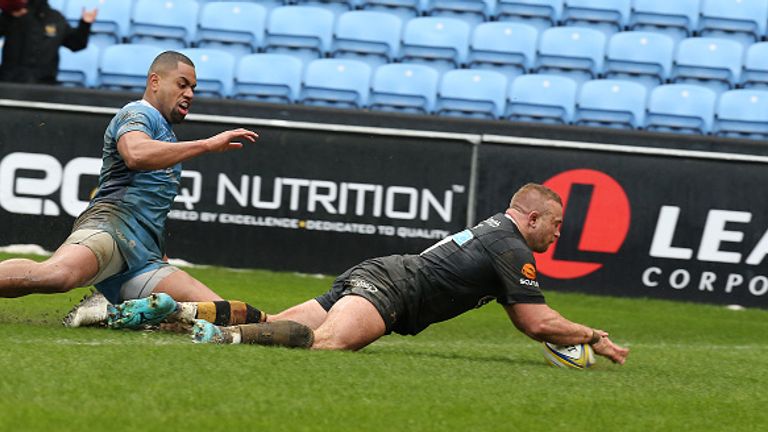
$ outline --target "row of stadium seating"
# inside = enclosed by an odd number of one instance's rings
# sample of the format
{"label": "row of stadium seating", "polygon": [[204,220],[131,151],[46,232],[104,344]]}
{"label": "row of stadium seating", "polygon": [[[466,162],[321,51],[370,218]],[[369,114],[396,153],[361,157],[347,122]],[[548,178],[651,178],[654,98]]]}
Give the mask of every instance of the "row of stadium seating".
{"label": "row of stadium seating", "polygon": [[[447,18],[422,17],[409,22],[423,31],[406,32],[403,41],[373,42],[344,35],[328,43],[329,50],[307,44],[299,50],[295,43],[283,45],[280,39],[268,42],[265,51],[291,54],[305,63],[329,53],[334,57],[361,60],[374,67],[392,61],[428,64],[441,72],[458,68],[492,69],[504,74],[510,79],[526,73],[546,73],[567,76],[579,82],[603,77],[624,79],[640,83],[649,88],[668,82],[699,84],[720,92],[739,87],[768,87],[768,42],[754,43],[745,51],[740,43],[724,39],[705,37],[685,38],[676,46],[671,38],[660,34],[636,31],[615,33],[607,42],[602,32],[580,27],[557,27],[547,29],[540,34],[534,27],[517,23],[485,23],[476,27],[471,42],[467,33],[442,34],[440,28],[447,28],[454,20]],[[115,46],[100,47],[93,45],[86,50],[77,53],[61,50],[62,70],[82,70],[86,78],[81,84],[90,87],[98,86],[97,73],[98,67],[116,56],[101,59],[101,53],[116,50]],[[240,61],[241,54],[223,62],[222,68]],[[358,11],[345,14],[377,15],[377,12]]]}
{"label": "row of stadium seating", "polygon": [[[414,63],[389,63],[373,69],[366,63],[351,59],[316,59],[304,66],[297,57],[281,54],[252,54],[245,56],[235,65],[233,56],[225,52],[200,48],[182,49],[197,65],[198,94],[233,97],[239,99],[359,109],[365,109],[479,118],[612,127],[686,133],[712,134],[763,139],[768,137],[768,90],[744,89],[726,91],[720,95],[704,87],[687,84],[662,84],[650,91],[643,85],[627,80],[588,80],[580,86],[575,80],[557,75],[525,74],[510,80],[505,75],[492,70],[462,69],[450,70],[441,75],[432,67]],[[108,47],[102,59],[100,85],[105,88],[118,88],[139,91],[143,90],[148,64],[162,49],[158,47],[130,44]],[[63,72],[58,77],[64,81],[82,79],[78,72]]]}
{"label": "row of stadium seating", "polygon": [[[665,33],[677,40],[696,35],[729,38],[747,44],[762,40],[768,33],[768,0],[302,0],[216,1],[176,0],[51,0],[51,4],[62,11],[73,24],[78,20],[83,8],[99,7],[99,15],[93,27],[94,41],[99,44],[127,42],[159,44],[171,48],[189,47],[223,38],[257,49],[261,45],[264,35],[285,36],[296,34],[317,36],[326,49],[337,16],[346,11],[357,9],[385,11],[405,20],[422,15],[452,17],[473,25],[485,21],[522,21],[541,30],[547,27],[563,25],[589,27],[609,34],[625,30],[641,30]],[[377,38],[377,33],[390,24],[397,30],[406,25],[388,19],[386,23],[368,22],[375,27],[361,28],[364,37]],[[296,4],[315,8],[304,10]],[[295,6],[280,7],[283,3]]]}

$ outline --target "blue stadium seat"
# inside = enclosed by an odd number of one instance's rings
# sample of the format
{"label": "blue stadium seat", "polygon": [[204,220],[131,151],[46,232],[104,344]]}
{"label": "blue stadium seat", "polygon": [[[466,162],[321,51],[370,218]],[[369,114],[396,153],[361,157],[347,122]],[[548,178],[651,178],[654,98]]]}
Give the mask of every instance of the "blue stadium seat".
{"label": "blue stadium seat", "polygon": [[717,94],[710,89],[696,85],[684,84],[669,84],[659,86],[653,89],[650,94],[646,116],[645,126],[647,130],[654,131],[693,134],[707,134],[711,131]]}
{"label": "blue stadium seat", "polygon": [[203,5],[200,12],[197,34],[197,46],[203,48],[212,48],[225,50],[238,57],[257,51],[263,44],[267,13],[267,9],[259,4],[245,1],[235,2],[212,2]]}
{"label": "blue stadium seat", "polygon": [[501,118],[504,113],[508,82],[506,77],[502,74],[494,71],[484,70],[458,69],[445,72],[439,86],[435,109],[435,113],[439,115],[494,119]]}
{"label": "blue stadium seat", "polygon": [[466,62],[470,35],[470,26],[463,21],[454,18],[432,17],[413,18],[406,24],[402,39],[401,56],[403,62],[425,63],[436,68],[441,72],[451,69],[458,68]]}
{"label": "blue stadium seat", "polygon": [[195,37],[198,19],[198,3],[194,0],[136,0],[132,15],[129,40],[133,43],[155,45],[170,49],[178,49],[190,46]]}
{"label": "blue stadium seat", "polygon": [[91,34],[89,40],[89,45],[92,44],[102,46],[110,45],[121,42],[128,34],[130,24],[131,10],[133,3],[123,0],[68,0],[64,9],[60,10],[72,26],[77,26],[82,16],[83,9],[89,10],[98,9],[97,19],[91,26]]}
{"label": "blue stadium seat", "polygon": [[751,45],[747,50],[745,58],[744,65],[742,72],[742,85],[746,88],[768,88],[768,42],[762,42]]}
{"label": "blue stadium seat", "polygon": [[714,90],[718,93],[732,88],[740,82],[742,65],[743,49],[741,44],[733,40],[714,38],[687,38],[680,42],[674,60],[674,64],[670,78],[675,83],[688,83],[706,86]]}
{"label": "blue stadium seat", "polygon": [[564,75],[581,82],[598,77],[603,70],[606,46],[606,37],[604,33],[595,29],[580,27],[554,27],[546,30],[540,34],[536,71],[540,73]]}
{"label": "blue stadium seat", "polygon": [[345,108],[367,108],[372,74],[371,66],[358,60],[336,59],[318,59],[310,62],[305,70],[300,100],[303,104],[319,106],[327,106]]}
{"label": "blue stadium seat", "polygon": [[337,16],[354,9],[358,3],[357,0],[288,0],[286,4],[306,6],[311,6],[320,7],[330,11]]}
{"label": "blue stadium seat", "polygon": [[398,16],[384,12],[370,11],[350,11],[340,15],[336,21],[335,35],[332,47],[332,55],[336,58],[350,58],[368,62],[372,67],[393,61],[399,57],[400,38],[402,30],[402,21]]}
{"label": "blue stadium seat", "polygon": [[65,0],[49,0],[48,3],[51,8],[60,11],[63,15],[66,9],[66,5],[67,1]]}
{"label": "blue stadium seat", "polygon": [[100,50],[98,46],[89,44],[87,48],[73,53],[69,48],[62,47],[58,50],[60,59],[58,69],[57,80],[65,86],[86,87],[92,88],[97,86],[98,80],[98,73]]}
{"label": "blue stadium seat", "polygon": [[504,73],[509,78],[524,74],[533,68],[538,38],[538,32],[535,27],[525,24],[510,22],[487,22],[475,27],[470,44],[467,64],[470,68],[479,69],[492,69]]}
{"label": "blue stadium seat", "polygon": [[498,0],[496,11],[496,19],[499,21],[509,21],[520,22],[534,26],[540,31],[550,27],[558,25],[561,19],[563,10],[563,0]]}
{"label": "blue stadium seat", "polygon": [[396,15],[405,21],[419,16],[426,10],[427,0],[359,0],[361,4],[361,8],[367,10],[373,10],[391,13]]}
{"label": "blue stadium seat", "polygon": [[375,110],[427,114],[434,112],[435,100],[438,88],[439,74],[434,68],[420,64],[392,63],[380,66],[375,70],[372,83],[369,104],[371,109]]}
{"label": "blue stadium seat", "polygon": [[631,0],[565,0],[562,16],[562,24],[569,26],[576,26],[593,28],[605,32],[607,36],[624,29],[628,22],[631,8]]}
{"label": "blue stadium seat", "polygon": [[768,19],[768,0],[702,0],[699,27],[699,35],[706,37],[730,38],[740,42],[746,46],[760,40],[765,33]]}
{"label": "blue stadium seat", "polygon": [[485,21],[489,21],[495,13],[497,0],[429,0],[427,7],[427,14],[431,16],[438,16],[451,17],[461,19],[474,26]]}
{"label": "blue stadium seat", "polygon": [[227,97],[231,95],[235,70],[235,57],[231,53],[221,50],[206,48],[190,48],[179,51],[191,59],[195,65],[197,82],[197,86],[194,91],[196,96],[213,97]]}
{"label": "blue stadium seat", "polygon": [[554,124],[568,124],[572,122],[577,91],[577,83],[572,79],[556,75],[531,74],[518,77],[511,83],[507,97],[507,105],[504,117],[514,121],[538,122]]}
{"label": "blue stadium seat", "polygon": [[99,87],[110,89],[121,89],[136,92],[143,92],[145,88],[148,70],[153,61],[164,49],[156,46],[136,44],[118,44],[105,47],[102,52],[99,64]]}
{"label": "blue stadium seat", "polygon": [[720,96],[717,106],[713,133],[716,135],[739,138],[768,139],[768,90],[739,89],[727,91]]}
{"label": "blue stadium seat", "polygon": [[669,36],[665,34],[643,31],[631,31],[614,34],[609,40],[604,68],[604,77],[631,80],[642,84],[649,88],[665,83],[671,71],[675,47],[674,40]]}
{"label": "blue stadium seat", "polygon": [[241,58],[237,66],[232,93],[234,98],[241,99],[277,103],[295,103],[298,99],[302,80],[303,64],[298,58],[285,54],[251,54]]}
{"label": "blue stadium seat", "polygon": [[691,37],[698,28],[700,5],[701,0],[634,0],[628,28],[637,31],[644,31],[664,33],[671,37],[677,42],[687,37]]}
{"label": "blue stadium seat", "polygon": [[265,42],[265,52],[288,53],[299,57],[306,63],[314,59],[322,57],[330,50],[332,39],[335,14],[320,7],[312,6],[286,6],[273,9],[268,21]]}
{"label": "blue stadium seat", "polygon": [[585,82],[581,87],[577,97],[574,124],[580,125],[606,127],[626,129],[640,129],[644,124],[647,94],[647,89],[642,85],[631,81],[615,80],[593,80]]}

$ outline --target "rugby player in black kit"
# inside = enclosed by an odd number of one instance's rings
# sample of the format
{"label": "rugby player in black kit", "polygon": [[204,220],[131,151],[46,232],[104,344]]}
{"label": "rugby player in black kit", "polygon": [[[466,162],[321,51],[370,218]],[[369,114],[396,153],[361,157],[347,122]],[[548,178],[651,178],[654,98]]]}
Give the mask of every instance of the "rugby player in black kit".
{"label": "rugby player in black kit", "polygon": [[606,332],[569,321],[547,306],[539,285],[533,252],[544,252],[559,237],[563,211],[561,198],[548,187],[532,183],[524,186],[515,193],[506,212],[489,217],[474,227],[452,235],[418,255],[399,255],[370,259],[348,270],[337,278],[329,291],[318,297],[268,317],[267,322],[228,327],[217,327],[204,321],[195,323],[193,336],[197,342],[231,343],[253,343],[265,345],[279,345],[317,349],[360,349],[391,332],[414,335],[434,323],[446,320],[493,300],[502,305],[516,327],[535,340],[564,345],[590,343],[597,354],[623,365],[629,352],[611,341]]}

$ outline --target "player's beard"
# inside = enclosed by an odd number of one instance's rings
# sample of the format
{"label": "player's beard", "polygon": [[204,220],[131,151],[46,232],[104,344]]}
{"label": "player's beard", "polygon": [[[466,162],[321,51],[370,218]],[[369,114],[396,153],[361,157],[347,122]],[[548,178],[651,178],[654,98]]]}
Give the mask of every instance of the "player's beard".
{"label": "player's beard", "polygon": [[177,124],[183,122],[185,118],[189,111],[189,106],[181,113],[181,102],[178,102],[173,108],[171,112],[170,119],[170,123]]}

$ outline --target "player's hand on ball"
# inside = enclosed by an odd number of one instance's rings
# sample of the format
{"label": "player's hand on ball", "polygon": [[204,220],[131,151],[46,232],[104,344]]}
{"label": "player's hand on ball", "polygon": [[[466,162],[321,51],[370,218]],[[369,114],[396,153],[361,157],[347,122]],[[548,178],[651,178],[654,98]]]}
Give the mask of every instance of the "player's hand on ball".
{"label": "player's hand on ball", "polygon": [[229,130],[218,134],[206,140],[206,146],[209,152],[222,152],[240,148],[244,145],[241,141],[246,140],[254,143],[259,136],[254,132],[246,129],[239,129]]}
{"label": "player's hand on ball", "polygon": [[621,347],[612,342],[606,335],[603,335],[598,342],[592,345],[593,350],[597,354],[605,357],[616,363],[624,364],[629,353],[629,349]]}

